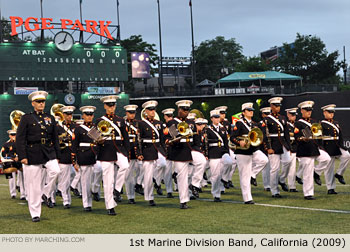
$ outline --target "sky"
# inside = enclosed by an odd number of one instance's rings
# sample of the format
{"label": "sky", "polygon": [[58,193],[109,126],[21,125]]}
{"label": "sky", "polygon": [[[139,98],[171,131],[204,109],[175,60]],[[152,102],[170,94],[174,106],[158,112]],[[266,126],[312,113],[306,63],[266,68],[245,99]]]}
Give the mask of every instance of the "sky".
{"label": "sky", "polygon": [[[346,46],[346,55],[348,63],[350,62],[350,35],[349,31],[350,17],[350,0],[192,0],[194,28],[194,35],[195,45],[199,45],[203,41],[213,39],[217,36],[223,36],[227,39],[234,38],[243,48],[243,54],[247,56],[256,56],[274,46],[280,46],[286,42],[294,42],[297,33],[304,35],[316,35],[325,43],[328,52],[339,50],[341,56],[339,60],[343,59],[343,46]],[[189,0],[159,0],[161,11],[161,20],[163,57],[185,57],[190,56],[191,48],[191,32]],[[156,44],[156,48],[159,49],[158,15],[157,0],[119,0],[121,33],[121,38],[124,39],[132,35],[141,35],[146,42]],[[117,23],[116,0],[83,0],[83,19],[101,20],[112,21],[113,25]],[[79,0],[43,0],[44,17],[52,17],[57,23],[62,18],[79,19]],[[10,16],[31,17],[40,17],[40,0],[0,0],[2,16],[6,18]]]}

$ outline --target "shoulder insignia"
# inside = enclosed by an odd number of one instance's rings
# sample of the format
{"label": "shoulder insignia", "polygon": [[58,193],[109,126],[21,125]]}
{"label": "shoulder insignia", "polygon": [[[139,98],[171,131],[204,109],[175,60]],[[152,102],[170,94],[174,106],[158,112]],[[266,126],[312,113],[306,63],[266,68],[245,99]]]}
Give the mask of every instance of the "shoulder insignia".
{"label": "shoulder insignia", "polygon": [[237,130],[238,129],[236,125],[233,129],[233,130]]}
{"label": "shoulder insignia", "polygon": [[295,135],[296,134],[299,133],[299,129],[295,127],[294,130]]}
{"label": "shoulder insignia", "polygon": [[263,121],[261,125],[263,127],[265,127],[266,125]]}
{"label": "shoulder insignia", "polygon": [[170,130],[166,127],[165,129],[164,127],[163,133],[164,135],[168,135],[169,131]]}
{"label": "shoulder insignia", "polygon": [[75,134],[73,132],[72,136],[72,140],[75,140]]}

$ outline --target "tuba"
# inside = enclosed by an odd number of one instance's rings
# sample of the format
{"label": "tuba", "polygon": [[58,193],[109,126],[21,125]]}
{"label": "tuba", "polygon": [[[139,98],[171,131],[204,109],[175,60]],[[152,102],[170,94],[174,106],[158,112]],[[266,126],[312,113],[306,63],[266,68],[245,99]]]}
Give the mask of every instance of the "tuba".
{"label": "tuba", "polygon": [[250,146],[256,147],[262,144],[263,140],[263,133],[260,128],[253,128],[248,134],[247,136],[238,137],[238,139],[243,140],[245,141],[245,145],[243,147],[237,146],[236,145],[236,149],[239,149],[246,150],[250,148]]}
{"label": "tuba", "polygon": [[65,105],[57,103],[52,106],[50,110],[50,114],[56,118],[56,117],[60,117],[59,118],[58,122],[61,123],[64,121],[64,117],[62,112],[61,109],[61,108],[65,106]]}
{"label": "tuba", "polygon": [[[143,110],[142,108],[141,115],[141,119],[143,120],[147,118],[147,115],[145,111],[145,107]],[[159,121],[160,119],[160,118],[157,112],[155,112],[155,116],[154,119]]]}
{"label": "tuba", "polygon": [[15,110],[11,112],[10,116],[10,120],[12,127],[12,129],[16,130],[17,129],[22,116],[25,114],[25,113],[19,110]]}
{"label": "tuba", "polygon": [[322,138],[322,127],[320,123],[313,123],[311,127],[311,130],[312,136],[314,139],[318,139]]}

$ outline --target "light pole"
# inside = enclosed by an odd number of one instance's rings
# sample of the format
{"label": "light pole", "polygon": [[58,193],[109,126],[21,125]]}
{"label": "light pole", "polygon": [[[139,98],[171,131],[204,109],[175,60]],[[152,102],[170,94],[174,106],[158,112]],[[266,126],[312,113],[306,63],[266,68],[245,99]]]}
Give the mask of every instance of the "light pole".
{"label": "light pole", "polygon": [[221,78],[224,77],[224,73],[226,72],[225,68],[224,59],[228,54],[228,52],[224,51],[223,47],[220,51],[221,63],[222,67],[221,72]]}
{"label": "light pole", "polygon": [[192,0],[190,0],[189,4],[190,8],[191,20],[191,28],[192,44],[192,87],[194,88],[196,84],[196,78],[195,67],[195,63],[194,46],[194,36],[193,25],[193,21],[192,4]]}
{"label": "light pole", "polygon": [[117,42],[120,43],[120,27],[119,12],[119,0],[116,0],[117,8],[117,23],[118,27],[117,36]]}
{"label": "light pole", "polygon": [[162,62],[162,45],[161,30],[161,26],[160,9],[160,4],[159,0],[157,0],[158,8],[158,14],[159,32],[159,44],[160,50],[159,67],[159,76],[158,80],[159,86],[159,93],[162,94],[163,94],[163,79]]}

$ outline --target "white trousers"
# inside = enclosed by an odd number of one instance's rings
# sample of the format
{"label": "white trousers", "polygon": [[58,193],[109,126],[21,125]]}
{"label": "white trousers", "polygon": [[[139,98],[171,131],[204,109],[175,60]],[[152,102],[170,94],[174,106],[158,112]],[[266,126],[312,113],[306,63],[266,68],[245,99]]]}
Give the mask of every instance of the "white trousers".
{"label": "white trousers", "polygon": [[164,172],[166,165],[166,159],[162,154],[158,152],[158,157],[156,166],[154,170],[153,177],[155,180],[157,185],[160,186],[161,184],[161,180],[162,180],[164,176]]}
{"label": "white trousers", "polygon": [[203,178],[204,170],[205,170],[206,160],[205,156],[201,153],[197,151],[191,151],[192,158],[193,170],[191,180],[191,184],[196,187],[199,188],[201,187],[200,183]]}
{"label": "white trousers", "polygon": [[81,186],[81,173],[80,169],[77,171],[75,171],[75,175],[71,183],[71,187],[75,189],[78,189],[81,193],[81,190],[79,190]]}
{"label": "white trousers", "polygon": [[60,190],[62,194],[63,204],[63,205],[70,204],[71,204],[70,184],[70,180],[71,170],[72,164],[61,164],[59,163],[60,172],[58,178],[58,190]]}
{"label": "white trousers", "polygon": [[220,198],[221,194],[222,184],[221,180],[222,178],[222,174],[226,172],[232,165],[232,160],[230,156],[227,153],[222,156],[222,158],[214,159],[209,159],[209,163],[211,175],[210,179],[212,184],[212,188],[211,191],[214,198],[216,198],[214,197]]}
{"label": "white trousers", "polygon": [[136,183],[135,177],[136,169],[138,169],[139,163],[137,159],[132,159],[129,164],[129,168],[127,172],[126,177],[125,185],[127,197],[129,199],[135,199],[135,181]]}
{"label": "white trousers", "polygon": [[286,183],[286,179],[288,178],[288,185],[289,189],[296,189],[295,181],[296,171],[296,153],[291,153],[291,162],[287,163],[282,163],[281,173],[280,174],[279,178],[279,182],[284,183]]}
{"label": "white trousers", "polygon": [[90,165],[86,166],[80,166],[81,181],[82,191],[82,198],[83,206],[84,208],[91,207],[92,207],[92,200],[91,185],[91,181],[93,169],[93,165]]}
{"label": "white trousers", "polygon": [[156,160],[151,160],[153,161],[143,161],[142,163],[142,167],[141,172],[144,174],[143,179],[144,195],[144,199],[147,201],[154,200],[153,189],[153,176],[154,170],[156,166]]}
{"label": "white trousers", "polygon": [[253,152],[252,157],[252,177],[256,179],[257,175],[264,169],[269,161],[268,157],[260,150],[256,150],[258,151]]}
{"label": "white trousers", "polygon": [[12,172],[12,178],[8,179],[9,184],[9,188],[10,194],[11,197],[16,196],[16,172]]}
{"label": "white trousers", "polygon": [[303,177],[303,192],[305,197],[308,196],[313,196],[314,194],[314,169],[316,157],[300,157],[299,160],[299,169],[304,172],[303,173],[302,175]]}
{"label": "white trousers", "polygon": [[142,161],[138,161],[138,165],[139,164],[136,168],[135,172],[135,176],[136,184],[143,185],[144,171],[144,169],[142,169]]}
{"label": "white trousers", "polygon": [[242,194],[243,200],[244,202],[252,200],[251,187],[250,181],[252,176],[252,172],[253,156],[251,155],[247,155],[237,154],[236,156],[238,169],[239,173],[240,183]]}
{"label": "white trousers", "polygon": [[24,177],[26,191],[29,210],[32,218],[35,217],[40,217],[41,213],[41,197],[43,193],[49,198],[55,189],[57,177],[60,170],[58,163],[56,159],[53,160],[51,160],[44,164],[46,168],[47,178],[46,185],[42,189],[42,174],[43,170],[42,165],[23,165]]}
{"label": "white trousers", "polygon": [[232,177],[237,167],[237,163],[236,156],[232,150],[230,148],[229,153],[233,163],[231,169],[230,169],[228,177],[226,177],[222,178],[226,181],[226,178],[228,178],[228,181],[232,181]]}
{"label": "white trousers", "polygon": [[262,171],[262,177],[264,189],[270,188],[270,172],[271,168],[270,166],[270,162],[268,162],[265,167]]}
{"label": "white trousers", "polygon": [[297,157],[297,160],[299,164],[298,169],[296,173],[296,175],[298,178],[302,178],[303,172],[302,166],[301,168],[300,165],[300,158]]}
{"label": "white trousers", "polygon": [[344,173],[349,163],[350,159],[350,155],[349,151],[343,150],[345,149],[340,148],[341,152],[341,156],[339,157],[340,161],[340,163],[336,173],[339,175],[343,176]]}
{"label": "white trousers", "polygon": [[20,188],[20,198],[25,198],[26,196],[26,192],[24,184],[24,176],[22,171],[18,170],[18,176],[17,174],[18,178],[17,181]]}
{"label": "white trousers", "polygon": [[279,172],[281,163],[289,163],[291,162],[290,155],[290,151],[286,151],[288,150],[284,147],[283,148],[283,154],[269,154],[270,168],[271,168],[270,173],[270,181],[271,193],[272,195],[279,194],[280,191],[279,190],[278,186]]}
{"label": "white trousers", "polygon": [[328,153],[325,151],[321,149],[319,149],[320,154],[317,158],[316,156],[316,160],[318,163],[315,167],[315,172],[319,175],[321,175],[323,171],[324,172],[326,173],[329,167],[329,163],[331,160],[331,159]]}
{"label": "white trousers", "polygon": [[174,168],[177,173],[177,183],[179,194],[180,203],[185,203],[189,201],[189,193],[188,176],[189,166],[189,162],[174,161]]}
{"label": "white trousers", "polygon": [[117,205],[115,201],[114,200],[113,194],[114,186],[114,161],[100,161],[100,163],[102,171],[102,177],[103,183],[104,195],[105,205],[106,209],[110,209],[115,207]]}
{"label": "white trousers", "polygon": [[[101,194],[101,184],[103,173],[101,165],[101,161],[96,161],[95,165],[93,166],[92,181],[92,187],[91,189],[92,193],[97,193]],[[113,173],[114,171],[114,161],[113,163]],[[114,184],[114,179],[113,181],[113,186]]]}
{"label": "white trousers", "polygon": [[114,187],[117,191],[121,192],[121,190],[125,182],[125,177],[127,172],[129,168],[129,162],[127,157],[122,154],[118,152],[117,153],[117,159],[116,163],[118,166],[119,167],[117,177],[115,183],[115,187]]}
{"label": "white trousers", "polygon": [[173,183],[172,179],[173,167],[173,161],[167,159],[166,162],[166,166],[164,170],[164,181],[167,193],[173,193]]}

